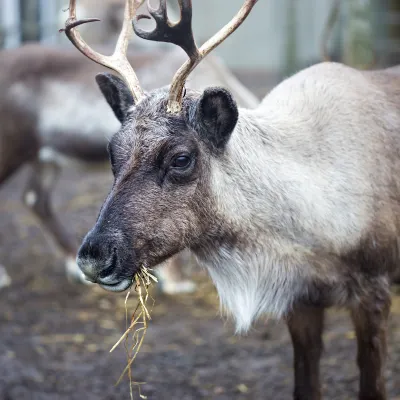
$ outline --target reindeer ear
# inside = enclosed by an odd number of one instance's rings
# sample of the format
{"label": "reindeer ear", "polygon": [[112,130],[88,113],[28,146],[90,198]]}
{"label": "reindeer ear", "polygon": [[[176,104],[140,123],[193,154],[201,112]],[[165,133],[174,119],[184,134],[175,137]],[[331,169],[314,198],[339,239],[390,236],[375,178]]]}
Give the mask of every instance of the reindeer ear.
{"label": "reindeer ear", "polygon": [[218,149],[223,149],[228,141],[232,132],[236,125],[238,118],[238,110],[237,105],[231,94],[223,88],[216,87],[206,89],[198,101],[195,109],[193,122],[197,131],[210,143]]}
{"label": "reindeer ear", "polygon": [[133,96],[127,86],[122,79],[109,73],[101,73],[96,76],[96,81],[100,89],[111,108],[118,119],[122,124],[128,111],[134,104]]}

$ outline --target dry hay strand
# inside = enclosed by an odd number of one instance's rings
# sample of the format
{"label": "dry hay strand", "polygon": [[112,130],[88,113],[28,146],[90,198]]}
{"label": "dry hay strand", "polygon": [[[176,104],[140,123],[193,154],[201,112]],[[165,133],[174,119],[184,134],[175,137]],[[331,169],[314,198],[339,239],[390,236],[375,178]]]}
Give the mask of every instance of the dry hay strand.
{"label": "dry hay strand", "polygon": [[[127,357],[127,365],[120,376],[116,384],[120,384],[124,376],[128,373],[131,400],[133,400],[133,387],[137,385],[140,398],[144,399],[148,398],[141,393],[141,385],[146,382],[135,382],[132,377],[132,365],[136,358],[143,344],[147,330],[148,322],[151,318],[150,314],[154,305],[155,301],[149,293],[149,287],[152,282],[157,282],[157,278],[151,273],[149,269],[143,266],[140,271],[135,275],[134,280],[135,284],[134,288],[138,295],[138,301],[129,322],[128,309],[127,305],[131,290],[128,291],[125,300],[126,331],[112,348],[110,353],[124,341],[124,345]],[[149,311],[147,304],[151,299],[150,309]]]}

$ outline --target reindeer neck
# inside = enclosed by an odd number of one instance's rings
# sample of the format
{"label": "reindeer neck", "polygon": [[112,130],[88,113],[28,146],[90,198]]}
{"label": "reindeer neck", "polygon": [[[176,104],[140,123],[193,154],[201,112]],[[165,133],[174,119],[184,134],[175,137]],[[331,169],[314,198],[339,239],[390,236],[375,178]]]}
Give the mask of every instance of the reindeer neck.
{"label": "reindeer neck", "polygon": [[231,228],[236,225],[239,231],[243,231],[243,226],[253,227],[259,224],[263,225],[270,224],[265,220],[277,214],[275,210],[284,195],[282,191],[282,176],[286,174],[286,168],[290,155],[282,148],[281,143],[280,131],[269,125],[267,121],[258,110],[250,110],[240,109],[238,123],[228,143],[226,150],[222,156],[212,159],[211,164],[211,186],[218,214],[225,221],[229,221]]}
{"label": "reindeer neck", "polygon": [[[284,241],[307,246],[307,243],[313,243],[334,251],[351,245],[350,242],[359,240],[358,233],[364,229],[364,220],[356,214],[357,200],[353,193],[354,187],[341,177],[346,171],[336,167],[339,163],[343,163],[343,151],[340,144],[346,140],[345,134],[340,132],[343,136],[334,149],[330,134],[336,129],[327,112],[316,110],[305,102],[284,100],[279,95],[281,103],[276,107],[276,96],[271,100],[265,99],[261,106],[254,110],[240,110],[238,124],[230,139],[223,155],[212,159],[210,182],[211,194],[215,209],[215,219],[219,220],[224,232],[229,232],[242,237],[279,237]],[[336,204],[336,190],[346,193],[346,198],[341,204],[346,204],[349,209],[345,212],[340,204]],[[333,214],[343,216],[342,218],[331,218]],[[343,211],[339,215],[337,208]],[[349,217],[353,221],[349,225]]]}

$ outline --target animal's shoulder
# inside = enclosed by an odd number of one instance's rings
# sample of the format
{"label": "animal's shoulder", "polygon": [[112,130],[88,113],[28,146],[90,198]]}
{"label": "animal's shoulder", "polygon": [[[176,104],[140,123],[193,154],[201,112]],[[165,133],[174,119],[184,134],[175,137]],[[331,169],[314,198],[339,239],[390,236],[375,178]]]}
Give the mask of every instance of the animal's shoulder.
{"label": "animal's shoulder", "polygon": [[355,69],[339,63],[329,62],[324,62],[309,67],[284,80],[271,91],[263,100],[260,108],[268,112],[279,108],[281,114],[288,115],[299,114],[303,119],[310,115],[340,115],[344,118],[350,116],[354,119],[358,115],[367,113],[374,114],[383,109],[393,111],[393,104],[400,94],[400,80],[395,73],[391,74],[384,71],[367,72]]}
{"label": "animal's shoulder", "polygon": [[284,80],[279,84],[265,97],[264,101],[268,101],[271,99],[278,100],[281,98],[290,98],[299,96],[303,98],[326,97],[332,97],[345,96],[351,94],[352,87],[362,88],[365,87],[366,79],[362,72],[339,63],[327,62],[323,62],[312,66],[300,71],[292,76]]}

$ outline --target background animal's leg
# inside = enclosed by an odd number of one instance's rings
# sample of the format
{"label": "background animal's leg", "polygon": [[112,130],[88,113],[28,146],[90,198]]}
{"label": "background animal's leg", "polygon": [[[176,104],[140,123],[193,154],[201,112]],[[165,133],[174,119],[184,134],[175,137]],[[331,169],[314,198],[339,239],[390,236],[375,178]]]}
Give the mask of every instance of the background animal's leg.
{"label": "background animal's leg", "polygon": [[319,369],[320,359],[323,348],[322,337],[324,313],[324,308],[305,307],[300,309],[296,309],[289,317],[287,322],[293,345],[294,351],[294,363],[295,377],[294,400],[321,400],[320,376]]}
{"label": "background animal's leg", "polygon": [[66,270],[68,278],[74,281],[88,283],[83,274],[75,263],[77,245],[73,238],[64,228],[61,222],[55,214],[52,207],[51,200],[51,193],[59,176],[60,168],[55,161],[43,161],[37,160],[32,165],[32,172],[29,178],[23,197],[24,204],[38,217],[40,221],[56,242],[63,252],[65,256]]}
{"label": "background animal's leg", "polygon": [[168,294],[187,293],[193,292],[196,288],[196,284],[192,281],[186,278],[183,273],[183,269],[189,261],[183,254],[184,253],[180,253],[167,261],[163,265],[159,267],[156,273],[160,283],[161,289],[164,293]]}
{"label": "background animal's leg", "polygon": [[1,289],[10,285],[11,283],[11,279],[6,270],[5,267],[0,264],[0,289]]}
{"label": "background animal's leg", "polygon": [[[360,383],[359,400],[386,400],[386,394],[384,376],[384,369],[386,357],[386,340],[387,326],[391,300],[390,299],[389,284],[386,289],[379,288],[370,292],[368,298],[363,296],[360,302],[351,311],[352,317],[355,327],[358,349],[357,356],[357,360],[360,371]],[[371,289],[376,289],[372,286]]]}
{"label": "background animal's leg", "polygon": [[[35,133],[31,128],[36,125],[31,114],[18,115],[18,111],[13,102],[6,101],[1,103],[0,112],[1,127],[0,134],[0,186],[18,170],[22,166],[36,157],[39,150],[39,142]],[[11,279],[5,267],[0,264],[0,289],[11,284]],[[16,124],[12,121],[19,121],[17,125],[18,129],[15,129]],[[12,114],[13,118],[8,117]]]}

